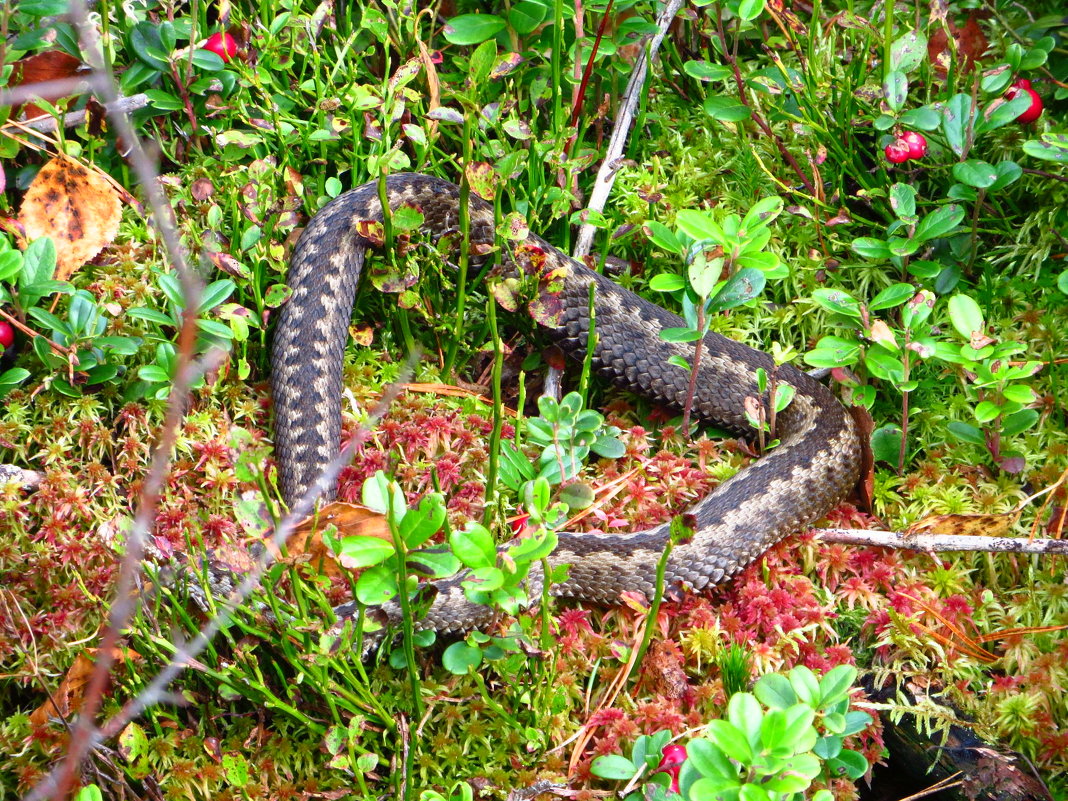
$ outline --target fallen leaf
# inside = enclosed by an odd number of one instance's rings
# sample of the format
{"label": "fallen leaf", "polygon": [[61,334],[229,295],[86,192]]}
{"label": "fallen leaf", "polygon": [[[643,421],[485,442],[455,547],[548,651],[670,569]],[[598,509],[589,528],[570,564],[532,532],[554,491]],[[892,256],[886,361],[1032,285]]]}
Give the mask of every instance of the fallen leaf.
{"label": "fallen leaf", "polygon": [[65,280],[115,238],[121,218],[121,206],[118,194],[109,181],[100,174],[64,156],[57,156],[41,168],[24,197],[19,217],[30,241],[46,235],[52,238],[57,254],[56,280]]}
{"label": "fallen leaf", "polygon": [[[99,649],[88,649],[78,655],[57,688],[51,694],[50,698],[30,714],[30,720],[36,727],[44,726],[52,717],[61,717],[68,720],[81,708],[84,691],[92,675],[95,665],[94,658]],[[141,660],[141,655],[130,649],[114,649],[113,659],[117,662],[124,660]]]}
{"label": "fallen leaf", "polygon": [[[13,64],[12,78],[9,82],[9,87],[28,86],[38,83],[74,78],[83,70],[87,70],[78,59],[64,52],[56,50],[39,53],[22,59]],[[29,103],[24,106],[26,120],[31,120],[49,113],[39,107]],[[66,95],[54,92],[38,94],[42,99],[53,104]],[[16,115],[20,109],[12,109],[12,116]]]}
{"label": "fallen leaf", "polygon": [[330,577],[342,575],[343,569],[323,542],[320,532],[329,525],[336,526],[339,537],[354,536],[369,536],[391,541],[388,523],[383,515],[363,506],[341,502],[334,502],[322,508],[317,514],[304,519],[295,527],[286,544],[289,559],[307,555],[313,565],[317,565],[321,573]]}

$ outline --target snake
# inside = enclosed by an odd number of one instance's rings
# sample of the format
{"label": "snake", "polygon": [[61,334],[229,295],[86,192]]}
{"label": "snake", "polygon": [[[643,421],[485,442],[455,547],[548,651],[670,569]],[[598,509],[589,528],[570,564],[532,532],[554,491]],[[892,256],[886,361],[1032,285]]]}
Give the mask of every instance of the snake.
{"label": "snake", "polygon": [[[694,416],[742,437],[755,433],[746,413],[746,399],[767,403],[767,376],[793,388],[793,398],[776,419],[778,445],[712,490],[688,511],[693,536],[671,548],[661,587],[670,591],[699,591],[728,580],[785,537],[821,519],[851,491],[860,474],[861,448],[854,418],[824,384],[789,364],[776,365],[771,355],[711,331],[705,335],[692,395]],[[340,451],[343,360],[357,287],[368,251],[381,247],[382,238],[369,233],[385,220],[383,202],[391,212],[405,205],[422,213],[421,234],[431,242],[456,235],[460,225],[461,191],[454,183],[425,174],[401,173],[351,189],[328,202],[307,224],[293,249],[286,281],[291,293],[279,312],[271,346],[271,384],[274,412],[274,443],[281,494],[289,506],[315,493],[320,472]],[[642,298],[531,233],[524,238],[499,245],[512,272],[520,271],[518,253],[543,255],[542,270],[553,274],[557,312],[544,327],[548,338],[570,356],[583,360],[590,340],[591,286],[594,327],[592,369],[612,384],[667,407],[682,409],[691,387],[690,375],[671,358],[693,359],[695,345],[664,340],[662,331],[687,325],[679,316]],[[652,600],[658,581],[658,565],[671,536],[669,522],[647,530],[605,534],[558,532],[558,545],[546,561],[552,567],[569,564],[566,581],[551,585],[551,595],[583,603],[620,604],[622,593],[639,593]],[[458,634],[493,623],[494,611],[465,598],[462,574],[435,583],[429,606],[416,627]],[[468,201],[470,250],[484,253],[498,246],[493,206],[470,191]],[[530,568],[528,596],[541,598],[543,577],[540,562]],[[395,603],[378,611],[381,620],[395,620],[399,613]],[[331,485],[318,495],[324,503],[335,496]]]}

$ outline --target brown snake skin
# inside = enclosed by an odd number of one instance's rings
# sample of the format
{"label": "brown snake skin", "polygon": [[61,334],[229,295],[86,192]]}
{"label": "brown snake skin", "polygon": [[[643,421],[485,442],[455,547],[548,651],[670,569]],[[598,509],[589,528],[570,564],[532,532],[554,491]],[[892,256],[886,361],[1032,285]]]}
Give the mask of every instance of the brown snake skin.
{"label": "brown snake skin", "polygon": [[[272,347],[272,381],[275,415],[275,441],[283,494],[290,506],[310,489],[323,466],[338,453],[341,425],[342,362],[356,287],[370,241],[357,234],[357,222],[382,220],[377,183],[355,188],[331,201],[309,223],[295,248],[287,280],[293,294],[280,313]],[[781,445],[707,495],[691,511],[698,523],[693,538],[673,549],[666,572],[666,587],[701,589],[732,576],[785,536],[822,517],[847,494],[859,476],[860,448],[853,420],[826,387],[787,364],[779,369],[778,378],[796,388],[795,398],[777,420]],[[658,336],[660,329],[685,325],[680,318],[626,290],[531,235],[525,244],[543,248],[551,267],[567,267],[561,299],[564,309],[560,327],[547,333],[568,353],[581,359],[587,342],[589,284],[595,284],[597,346],[593,360],[595,370],[615,384],[671,407],[682,408],[689,375],[667,361],[674,354],[692,358],[692,345],[667,343]],[[657,561],[667,541],[668,525],[644,531],[609,535],[561,534],[550,564],[570,563],[569,580],[552,588],[554,595],[602,603],[616,603],[624,590],[653,593]],[[742,411],[746,396],[757,396],[755,369],[774,369],[769,355],[713,333],[706,337],[694,405],[696,415],[742,435],[753,432]],[[406,203],[419,207],[425,218],[424,233],[433,240],[458,227],[459,189],[445,180],[418,174],[396,174],[385,181],[390,208]],[[488,624],[493,612],[464,599],[460,577],[437,583],[438,592],[420,627],[457,632]],[[494,245],[493,210],[474,195],[470,200],[471,243]],[[541,567],[531,570],[530,598],[540,597]],[[387,618],[395,618],[396,609],[383,609]]]}

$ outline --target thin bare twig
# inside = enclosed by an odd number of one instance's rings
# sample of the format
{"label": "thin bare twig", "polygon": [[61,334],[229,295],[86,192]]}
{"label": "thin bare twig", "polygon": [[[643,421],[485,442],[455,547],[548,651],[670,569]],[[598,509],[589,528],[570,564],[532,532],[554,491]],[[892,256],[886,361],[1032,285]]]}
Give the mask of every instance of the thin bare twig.
{"label": "thin bare twig", "polygon": [[[104,111],[109,116],[116,114],[125,114],[146,107],[150,101],[144,92],[126,97],[121,97],[116,101],[105,104]],[[55,117],[45,116],[22,122],[19,127],[42,133],[49,133],[55,131],[59,126]],[[62,127],[66,128],[75,127],[84,123],[88,117],[87,110],[83,109],[66,113],[62,119]],[[6,128],[14,123],[7,123],[2,127]]]}
{"label": "thin bare twig", "polygon": [[929,534],[907,534],[890,531],[839,529],[816,529],[817,538],[821,541],[831,543],[881,547],[908,550],[942,552],[963,551],[986,552],[1005,552],[1061,555],[1068,554],[1068,540]]}
{"label": "thin bare twig", "polygon": [[[658,30],[636,59],[633,72],[624,92],[611,137],[592,189],[587,207],[599,212],[603,210],[614,183],[615,176],[618,171],[640,97],[644,87],[650,61],[655,57],[671,23],[683,4],[683,0],[668,0],[657,22]],[[597,229],[587,222],[580,229],[572,254],[574,258],[580,260],[589,253]]]}

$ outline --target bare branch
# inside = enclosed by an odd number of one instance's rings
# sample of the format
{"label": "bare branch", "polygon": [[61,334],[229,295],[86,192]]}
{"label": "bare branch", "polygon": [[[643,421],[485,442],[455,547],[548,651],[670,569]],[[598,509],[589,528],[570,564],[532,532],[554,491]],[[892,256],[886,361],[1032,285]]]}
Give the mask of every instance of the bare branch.
{"label": "bare branch", "polygon": [[1043,554],[1068,554],[1068,540],[928,534],[914,535],[888,531],[841,529],[819,529],[815,532],[819,541],[841,544],[881,547],[908,550],[940,552],[966,551],[981,552],[1005,552]]}
{"label": "bare branch", "polygon": [[[602,212],[614,182],[632,125],[635,112],[644,86],[649,63],[655,57],[671,23],[683,4],[683,0],[668,0],[657,22],[659,29],[642,51],[636,60],[632,74],[624,93],[607,148],[592,189],[587,208]],[[589,253],[596,230],[591,224],[584,224],[580,230],[572,253],[573,257],[580,260]]]}

